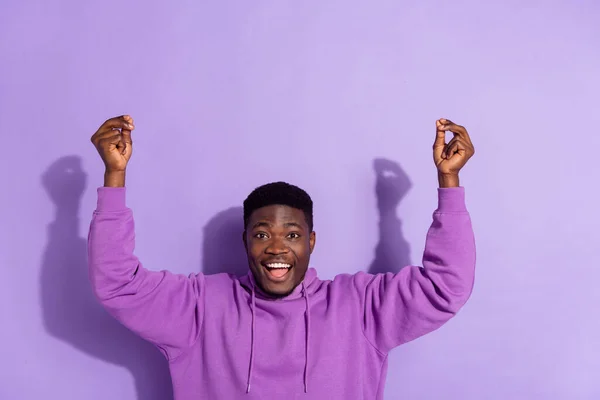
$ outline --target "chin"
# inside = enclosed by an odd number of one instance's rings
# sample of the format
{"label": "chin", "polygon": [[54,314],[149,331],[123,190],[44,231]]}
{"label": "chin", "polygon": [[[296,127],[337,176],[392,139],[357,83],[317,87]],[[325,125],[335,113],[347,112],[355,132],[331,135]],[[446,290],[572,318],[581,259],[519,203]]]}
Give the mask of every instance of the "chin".
{"label": "chin", "polygon": [[261,289],[267,294],[273,297],[279,298],[284,297],[292,293],[296,286],[297,285],[289,284],[275,285],[270,282],[266,282],[262,281],[261,284]]}

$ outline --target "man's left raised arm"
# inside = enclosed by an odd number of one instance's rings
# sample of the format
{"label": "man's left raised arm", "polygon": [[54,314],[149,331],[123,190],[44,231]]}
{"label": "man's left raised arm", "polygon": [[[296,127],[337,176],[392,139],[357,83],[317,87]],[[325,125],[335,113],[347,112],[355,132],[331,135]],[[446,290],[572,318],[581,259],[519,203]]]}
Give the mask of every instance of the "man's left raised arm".
{"label": "man's left raised arm", "polygon": [[[363,292],[363,304],[364,308],[363,329],[367,340],[382,353],[386,353],[398,345],[408,342],[437,329],[455,315],[467,301],[473,289],[476,253],[474,236],[470,216],[465,204],[465,188],[460,186],[458,173],[474,153],[474,149],[466,129],[445,119],[436,121],[436,137],[433,149],[434,161],[438,171],[439,185],[437,191],[438,205],[433,214],[433,220],[427,234],[422,267],[408,266],[395,273],[369,275],[358,274],[355,281],[357,288]],[[445,140],[446,131],[452,132],[454,136],[447,144]]]}

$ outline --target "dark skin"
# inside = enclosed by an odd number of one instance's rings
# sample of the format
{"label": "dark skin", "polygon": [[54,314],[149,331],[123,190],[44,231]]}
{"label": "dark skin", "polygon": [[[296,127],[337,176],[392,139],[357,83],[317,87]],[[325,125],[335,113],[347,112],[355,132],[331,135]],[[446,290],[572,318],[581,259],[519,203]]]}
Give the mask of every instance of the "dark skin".
{"label": "dark skin", "polygon": [[[261,208],[253,212],[242,236],[248,257],[249,266],[260,288],[268,295],[274,298],[280,298],[292,292],[302,281],[308,268],[310,257],[315,246],[316,236],[315,232],[310,230],[302,211],[288,206],[274,205]],[[131,132],[135,129],[133,120],[128,114],[106,120],[93,135],[91,140],[105,164],[104,187],[125,187],[126,168],[132,154],[132,141]],[[433,147],[433,160],[438,172],[439,188],[459,187],[459,172],[473,155],[475,151],[467,130],[447,119],[436,120],[436,136]],[[272,262],[282,262],[293,266],[282,278],[270,275],[265,265]],[[449,130],[454,137],[446,143],[446,135]]]}
{"label": "dark skin", "polygon": [[[248,258],[249,266],[258,285],[266,294],[274,298],[279,298],[289,295],[302,281],[308,268],[311,254],[314,248],[316,240],[316,233],[310,230],[303,211],[289,206],[281,205],[270,205],[255,210],[250,216],[247,227],[243,234],[243,240]],[[277,262],[292,265],[283,278],[272,277],[266,265]]]}

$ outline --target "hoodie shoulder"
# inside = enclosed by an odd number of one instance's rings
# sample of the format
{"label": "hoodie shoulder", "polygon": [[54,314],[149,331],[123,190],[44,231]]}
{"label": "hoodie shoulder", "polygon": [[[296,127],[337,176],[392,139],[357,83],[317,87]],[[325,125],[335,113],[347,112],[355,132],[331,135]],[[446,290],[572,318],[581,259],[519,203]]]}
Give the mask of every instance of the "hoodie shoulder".
{"label": "hoodie shoulder", "polygon": [[373,275],[363,272],[356,273],[342,273],[334,276],[332,280],[319,280],[319,289],[326,289],[330,293],[328,297],[332,300],[344,300],[344,302],[348,302],[348,300],[356,301],[358,305],[362,303],[362,296],[369,282],[373,279]]}
{"label": "hoodie shoulder", "polygon": [[227,273],[219,273],[215,274],[211,274],[207,275],[199,274],[197,275],[203,275],[202,279],[205,281],[206,289],[212,292],[217,293],[229,295],[231,294],[233,290],[240,286],[240,278],[233,274]]}
{"label": "hoodie shoulder", "polygon": [[375,275],[362,271],[355,273],[344,273],[336,275],[331,283],[335,286],[340,286],[348,288],[346,289],[360,290],[365,288],[368,284],[374,277]]}

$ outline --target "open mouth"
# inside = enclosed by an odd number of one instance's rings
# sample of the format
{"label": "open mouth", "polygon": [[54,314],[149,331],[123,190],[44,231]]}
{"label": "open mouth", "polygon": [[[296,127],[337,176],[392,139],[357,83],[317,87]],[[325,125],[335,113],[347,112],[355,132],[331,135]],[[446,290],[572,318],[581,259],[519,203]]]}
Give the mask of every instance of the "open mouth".
{"label": "open mouth", "polygon": [[283,263],[268,263],[262,264],[267,272],[267,276],[272,279],[270,280],[280,281],[285,279],[289,272],[293,267],[291,264]]}

